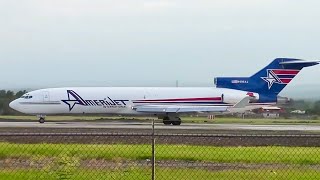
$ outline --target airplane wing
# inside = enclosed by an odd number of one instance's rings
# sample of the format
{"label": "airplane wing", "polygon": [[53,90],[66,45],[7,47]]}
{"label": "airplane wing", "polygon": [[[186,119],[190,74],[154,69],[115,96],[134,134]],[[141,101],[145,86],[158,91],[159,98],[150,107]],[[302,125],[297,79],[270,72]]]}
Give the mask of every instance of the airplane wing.
{"label": "airplane wing", "polygon": [[195,106],[175,105],[141,105],[133,107],[133,111],[134,110],[138,112],[149,113],[215,113],[213,112],[219,113],[232,111],[234,109],[238,109],[245,108],[249,103],[251,97],[247,96],[235,105],[231,107],[225,106],[218,106],[214,107],[210,106]]}

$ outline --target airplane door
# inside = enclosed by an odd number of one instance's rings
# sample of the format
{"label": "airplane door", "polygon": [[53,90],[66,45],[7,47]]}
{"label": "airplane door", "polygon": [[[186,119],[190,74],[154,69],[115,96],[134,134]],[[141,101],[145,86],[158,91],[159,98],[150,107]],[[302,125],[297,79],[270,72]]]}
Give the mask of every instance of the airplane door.
{"label": "airplane door", "polygon": [[44,95],[43,93],[44,97],[43,95],[43,101],[50,101],[49,91],[48,93],[48,91],[44,91]]}

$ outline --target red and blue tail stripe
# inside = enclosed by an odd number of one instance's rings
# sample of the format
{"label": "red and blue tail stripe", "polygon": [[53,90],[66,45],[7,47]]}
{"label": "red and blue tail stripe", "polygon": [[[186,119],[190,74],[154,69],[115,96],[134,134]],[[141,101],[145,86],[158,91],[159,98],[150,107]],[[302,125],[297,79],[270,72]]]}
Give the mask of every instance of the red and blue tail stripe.
{"label": "red and blue tail stripe", "polygon": [[277,80],[280,81],[277,83],[286,84],[290,83],[295,76],[301,71],[299,70],[283,69],[271,69],[270,68],[269,73],[272,73]]}

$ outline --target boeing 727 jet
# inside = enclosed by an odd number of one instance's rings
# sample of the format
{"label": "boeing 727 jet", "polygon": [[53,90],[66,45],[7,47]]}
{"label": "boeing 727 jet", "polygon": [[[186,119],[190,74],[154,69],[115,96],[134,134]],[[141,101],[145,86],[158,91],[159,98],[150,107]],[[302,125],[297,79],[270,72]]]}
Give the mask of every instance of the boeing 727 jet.
{"label": "boeing 727 jet", "polygon": [[180,116],[187,114],[220,114],[241,112],[275,104],[281,100],[278,95],[292,80],[303,68],[319,64],[319,61],[306,61],[298,59],[281,58],[277,58],[264,68],[250,77],[221,77],[215,78],[215,83],[216,87],[200,88],[160,88],[126,87],[79,87],[59,88],[43,89],[30,92],[17,99],[10,103],[10,107],[22,113],[33,115],[38,115],[40,123],[45,123],[45,115],[70,114],[102,114],[125,115],[148,115],[156,116],[162,119],[164,124],[169,125],[180,125],[181,121]]}

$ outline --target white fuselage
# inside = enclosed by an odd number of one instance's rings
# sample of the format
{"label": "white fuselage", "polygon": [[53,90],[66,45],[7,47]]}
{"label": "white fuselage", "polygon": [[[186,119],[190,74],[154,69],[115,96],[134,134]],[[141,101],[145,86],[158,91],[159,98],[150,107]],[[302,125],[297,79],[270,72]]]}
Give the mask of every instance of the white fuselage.
{"label": "white fuselage", "polygon": [[[133,107],[141,105],[177,105],[200,106],[231,106],[238,102],[246,96],[248,92],[221,88],[150,88],[110,87],[73,87],[71,88],[58,88],[44,89],[33,91],[14,101],[10,105],[12,108],[23,113],[39,115],[62,114],[108,114],[133,115],[146,114],[144,113],[136,112]],[[260,95],[256,94],[254,95],[257,97]]]}

